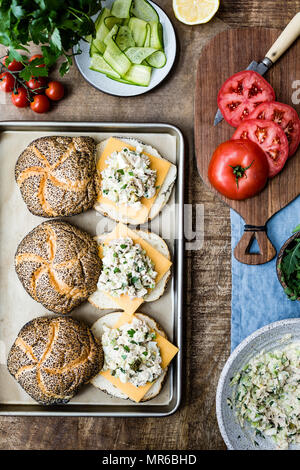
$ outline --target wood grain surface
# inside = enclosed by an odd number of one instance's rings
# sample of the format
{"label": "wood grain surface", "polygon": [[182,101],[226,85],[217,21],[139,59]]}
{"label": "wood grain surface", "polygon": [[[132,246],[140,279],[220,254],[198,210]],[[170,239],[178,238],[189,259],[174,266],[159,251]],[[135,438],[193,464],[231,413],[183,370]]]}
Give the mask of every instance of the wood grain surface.
{"label": "wood grain surface", "polygon": [[[216,103],[218,91],[224,81],[233,74],[245,69],[252,60],[261,60],[280,34],[281,30],[254,27],[246,29],[232,29],[224,31],[216,36],[205,46],[199,59],[196,82],[195,101],[195,150],[199,173],[207,185],[223,200],[243,217],[245,224],[256,226],[264,226],[271,217],[300,194],[300,149],[287,161],[283,171],[270,180],[262,191],[254,197],[239,201],[229,199],[217,192],[210,183],[208,177],[208,169],[212,154],[218,145],[232,137],[234,129],[229,125],[224,120],[215,127],[213,123],[217,107]],[[276,100],[293,106],[300,113],[300,105],[294,105],[292,101],[294,90],[293,85],[300,76],[300,42],[297,41],[280,60],[276,62],[265,77],[275,89]],[[277,254],[265,231],[255,232],[261,253],[249,253],[248,247],[251,243],[255,235],[254,231],[245,232],[235,249],[235,256],[239,261],[249,264],[261,264],[269,261]],[[219,53],[219,61],[214,59]]]}
{"label": "wood grain surface", "polygon": [[193,147],[193,104],[197,62],[203,46],[216,34],[230,27],[262,26],[283,28],[295,13],[300,10],[300,0],[221,0],[221,7],[215,18],[207,24],[189,27],[176,20],[172,11],[171,0],[156,0],[168,14],[176,30],[179,46],[176,64],[168,79],[154,91],[141,97],[122,99],[102,94],[83,81],[75,67],[63,81],[67,89],[67,97],[44,116],[35,115],[29,110],[16,110],[1,93],[0,100],[0,119],[45,120],[69,120],[169,122],[181,128],[185,136],[187,145],[186,190],[186,203],[204,205],[204,244],[201,250],[187,252],[185,299],[185,345],[184,357],[185,369],[184,394],[181,407],[174,415],[162,419],[80,418],[0,417],[0,449],[208,449],[225,449],[217,424],[215,413],[215,390],[220,373],[230,351],[231,256],[229,208],[203,184],[197,172]]}

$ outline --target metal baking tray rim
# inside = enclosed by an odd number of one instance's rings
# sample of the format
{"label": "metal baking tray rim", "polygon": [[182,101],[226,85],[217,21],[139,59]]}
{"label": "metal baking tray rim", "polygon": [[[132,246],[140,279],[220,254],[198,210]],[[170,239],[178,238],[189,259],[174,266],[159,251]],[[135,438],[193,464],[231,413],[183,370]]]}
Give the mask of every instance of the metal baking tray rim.
{"label": "metal baking tray rim", "polygon": [[[89,130],[111,132],[123,131],[124,132],[130,132],[130,130],[145,132],[149,131],[162,133],[170,130],[177,136],[178,140],[177,145],[179,158],[177,164],[178,173],[177,176],[176,188],[179,206],[178,211],[178,238],[175,242],[177,254],[177,268],[174,274],[177,280],[176,310],[177,314],[176,320],[177,324],[176,333],[176,344],[179,349],[178,353],[170,368],[169,373],[173,372],[173,363],[176,362],[177,373],[176,376],[176,383],[177,391],[175,405],[168,411],[119,411],[113,412],[109,411],[64,411],[64,409],[48,410],[41,407],[41,410],[0,410],[0,416],[53,416],[76,417],[88,416],[99,417],[165,417],[174,414],[178,409],[180,405],[182,397],[182,342],[183,336],[182,332],[183,286],[184,246],[184,173],[185,163],[184,140],[183,134],[178,127],[168,123],[118,122],[103,121],[99,122],[87,121],[0,121],[0,133],[4,131],[23,130],[29,130],[30,128],[41,129],[50,131],[54,128],[65,127],[69,127],[70,131],[79,126],[83,127],[85,132]],[[13,405],[17,408],[26,408],[31,405]],[[162,408],[167,405],[161,405],[156,408]],[[151,407],[151,405],[141,405]],[[137,403],[136,407],[141,406]]]}

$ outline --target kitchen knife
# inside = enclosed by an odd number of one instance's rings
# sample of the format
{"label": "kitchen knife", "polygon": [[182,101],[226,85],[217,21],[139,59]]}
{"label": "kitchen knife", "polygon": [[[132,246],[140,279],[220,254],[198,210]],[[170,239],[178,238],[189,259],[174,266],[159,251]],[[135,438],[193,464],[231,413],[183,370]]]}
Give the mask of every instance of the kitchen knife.
{"label": "kitchen knife", "polygon": [[[261,75],[264,75],[269,69],[281,56],[291,45],[300,35],[300,12],[298,12],[288,24],[267,53],[264,59],[259,62],[253,61],[250,63],[246,70],[251,70],[255,71]],[[219,108],[215,116],[214,123],[215,126],[223,120],[223,116]]]}

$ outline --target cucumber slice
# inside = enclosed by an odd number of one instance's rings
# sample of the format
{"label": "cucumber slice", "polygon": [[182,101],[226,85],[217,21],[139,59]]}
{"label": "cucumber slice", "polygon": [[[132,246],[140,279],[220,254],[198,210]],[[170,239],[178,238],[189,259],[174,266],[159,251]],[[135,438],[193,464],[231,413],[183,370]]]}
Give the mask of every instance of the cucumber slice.
{"label": "cucumber slice", "polygon": [[126,55],[133,64],[140,64],[146,59],[152,57],[153,53],[157,52],[161,52],[152,48],[142,47],[130,47],[124,51]]}
{"label": "cucumber slice", "polygon": [[108,74],[106,74],[107,77],[119,82],[132,85],[132,83],[122,78],[118,78],[111,76]]}
{"label": "cucumber slice", "polygon": [[119,27],[116,23],[107,35],[104,40],[104,44],[107,45],[110,39],[112,38],[118,33]]}
{"label": "cucumber slice", "polygon": [[115,24],[122,25],[124,20],[122,18],[118,18],[113,16],[109,16],[104,19],[105,26],[110,30],[112,29]]}
{"label": "cucumber slice", "polygon": [[[105,50],[106,46],[103,41],[100,40],[96,38],[92,41],[91,45],[90,52],[91,57],[93,55],[93,51],[95,51],[95,52],[103,54]],[[95,50],[96,48],[96,51]]]}
{"label": "cucumber slice", "polygon": [[142,65],[132,65],[123,78],[129,82],[136,85],[143,86],[148,86],[150,82],[151,76],[151,71],[152,71],[151,67]]}
{"label": "cucumber slice", "polygon": [[161,23],[154,22],[150,22],[151,31],[150,42],[150,47],[152,47],[156,49],[162,50],[164,49],[163,44],[163,31]]}
{"label": "cucumber slice", "polygon": [[96,38],[100,40],[100,41],[104,41],[105,38],[109,32],[109,30],[105,24],[105,18],[111,16],[110,10],[106,8],[104,8],[101,15],[100,19],[96,28]]}
{"label": "cucumber slice", "polygon": [[106,62],[122,77],[127,73],[131,66],[131,62],[114,41],[113,39],[110,39],[105,50],[103,57]]}
{"label": "cucumber slice", "polygon": [[115,0],[112,7],[111,12],[112,15],[119,18],[129,18],[130,16],[130,10],[132,2],[132,0]]}
{"label": "cucumber slice", "polygon": [[129,21],[129,25],[128,25],[132,33],[133,38],[137,47],[143,47],[146,39],[147,31],[147,22],[138,18],[132,17]]}
{"label": "cucumber slice", "polygon": [[164,52],[160,50],[156,50],[153,54],[146,58],[147,63],[152,67],[157,68],[162,68],[166,64],[167,60],[166,56]]}
{"label": "cucumber slice", "polygon": [[98,49],[97,49],[93,43],[92,42],[90,46],[89,53],[90,57],[92,57],[95,53],[99,53]]}
{"label": "cucumber slice", "polygon": [[102,56],[98,54],[94,54],[91,60],[90,69],[99,72],[103,73],[110,76],[111,77],[120,78],[120,75],[106,62]]}
{"label": "cucumber slice", "polygon": [[150,47],[151,30],[151,27],[149,23],[147,23],[146,28],[146,38],[144,43],[144,47]]}
{"label": "cucumber slice", "polygon": [[159,17],[155,9],[145,0],[133,0],[131,10],[131,14],[147,22],[151,21],[155,21],[157,22],[159,21]]}
{"label": "cucumber slice", "polygon": [[107,9],[103,8],[105,9],[101,9],[101,10],[95,21],[95,28],[97,32],[97,28],[99,27],[100,22],[105,10],[109,10]]}
{"label": "cucumber slice", "polygon": [[135,42],[132,35],[130,28],[127,26],[120,26],[115,41],[118,46],[121,50],[122,51],[124,51],[129,48],[135,46]]}

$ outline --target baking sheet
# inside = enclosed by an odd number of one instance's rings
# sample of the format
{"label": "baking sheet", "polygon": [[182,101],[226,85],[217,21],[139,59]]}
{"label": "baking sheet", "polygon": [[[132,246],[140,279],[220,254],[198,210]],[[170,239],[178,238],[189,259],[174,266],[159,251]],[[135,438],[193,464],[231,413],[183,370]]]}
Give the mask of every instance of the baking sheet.
{"label": "baking sheet", "polygon": [[[98,129],[87,129],[87,123],[83,126],[79,124],[55,123],[46,129],[33,122],[29,129],[19,128],[4,129],[0,137],[0,303],[0,413],[11,412],[30,408],[31,413],[52,414],[58,408],[69,414],[82,414],[82,408],[98,408],[94,412],[100,415],[102,411],[111,414],[120,413],[116,408],[125,408],[128,413],[138,414],[137,410],[151,409],[154,415],[156,409],[165,409],[165,414],[174,408],[174,402],[178,407],[178,393],[174,394],[174,387],[177,377],[174,376],[174,367],[172,366],[166,382],[160,394],[149,402],[138,404],[109,396],[89,384],[82,387],[79,393],[66,405],[58,407],[42,407],[27,395],[7,371],[6,361],[9,350],[20,329],[25,323],[38,316],[50,314],[43,306],[35,301],[26,293],[15,272],[14,265],[14,255],[18,244],[29,231],[46,219],[30,214],[23,200],[14,178],[14,166],[20,153],[33,139],[47,135],[89,135],[98,142],[112,135],[136,138],[155,147],[165,158],[178,165],[179,151],[178,135],[167,128],[154,133],[151,127],[148,132],[138,132],[136,128],[129,130],[122,125],[112,131],[107,129],[108,125],[98,125]],[[175,275],[178,260],[173,258],[176,250],[176,258],[179,253],[175,246],[178,242],[178,207],[175,203],[178,184],[168,203],[160,215],[151,222],[151,226],[140,227],[150,229],[163,237],[169,246],[174,264],[173,275],[163,296],[155,302],[144,303],[139,310],[152,316],[160,323],[167,333],[170,340],[180,347],[178,331],[179,321],[178,300]],[[112,230],[115,225],[114,221],[104,217],[92,209],[80,215],[64,218],[67,221],[76,225],[94,235]],[[86,302],[70,313],[76,318],[84,320],[90,325],[106,313]],[[177,366],[177,375],[181,372]],[[170,211],[174,214],[170,218]]]}

